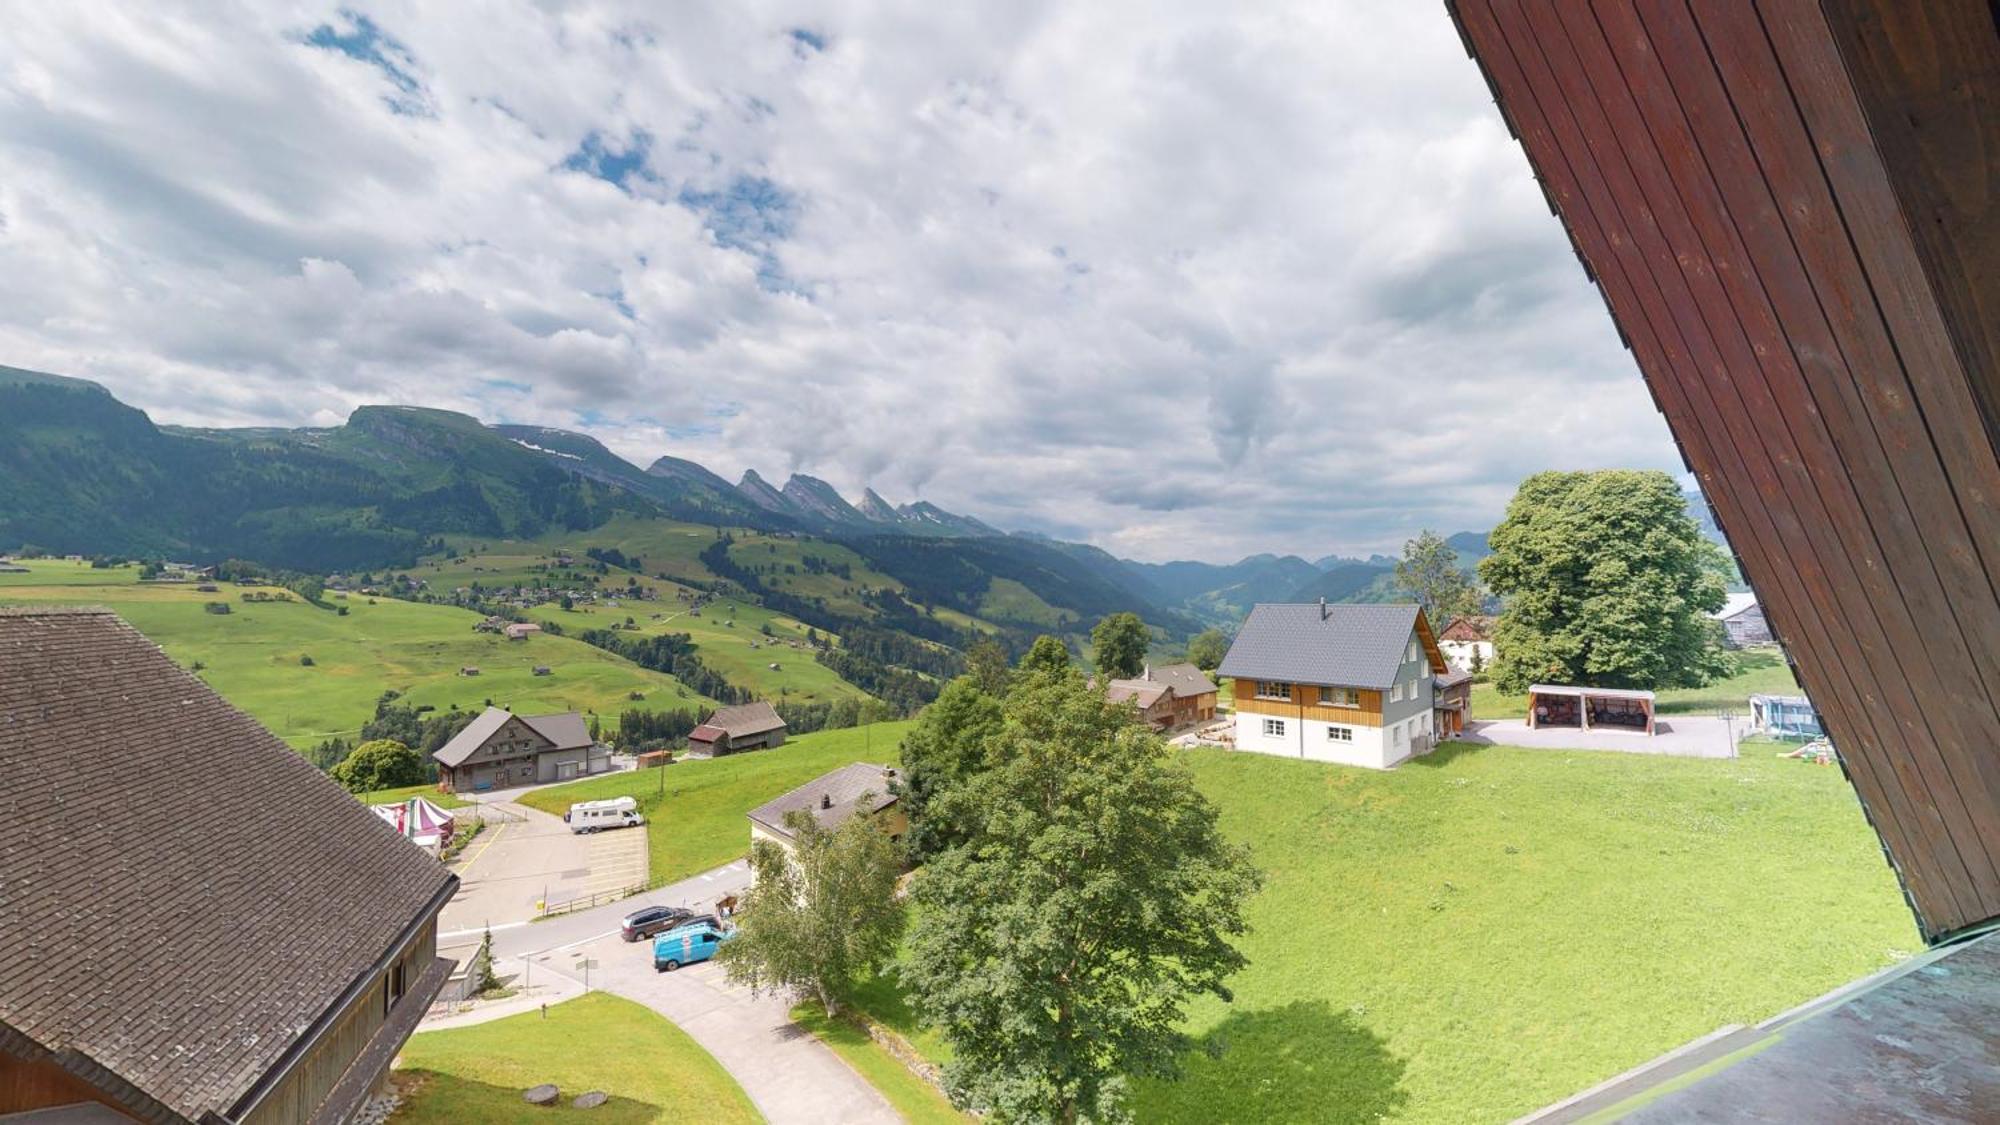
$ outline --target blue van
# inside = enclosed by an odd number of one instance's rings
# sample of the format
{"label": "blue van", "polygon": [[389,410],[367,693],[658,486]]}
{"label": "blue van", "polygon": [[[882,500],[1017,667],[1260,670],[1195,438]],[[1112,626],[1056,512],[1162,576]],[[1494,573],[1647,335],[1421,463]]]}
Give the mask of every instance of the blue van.
{"label": "blue van", "polygon": [[666,931],[653,939],[653,959],[656,972],[671,972],[685,965],[707,961],[713,957],[722,944],[734,936],[733,930],[725,930],[711,920],[705,920]]}

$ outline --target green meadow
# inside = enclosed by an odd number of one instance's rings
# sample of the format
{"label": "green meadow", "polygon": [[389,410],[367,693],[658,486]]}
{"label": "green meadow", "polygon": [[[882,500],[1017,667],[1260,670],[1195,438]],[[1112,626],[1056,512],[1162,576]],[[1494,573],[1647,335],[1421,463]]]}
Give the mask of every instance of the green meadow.
{"label": "green meadow", "polygon": [[[601,715],[609,725],[637,691],[651,708],[713,704],[673,679],[569,638],[541,636],[517,642],[473,630],[479,615],[453,607],[327,594],[328,604],[349,610],[346,615],[297,600],[245,602],[243,593],[278,594],[277,588],[246,588],[222,582],[217,593],[200,593],[190,584],[139,584],[136,569],[96,570],[70,563],[33,561],[31,574],[0,574],[0,604],[102,604],[116,611],[185,667],[195,667],[207,683],[291,744],[302,747],[331,736],[353,736],[370,716],[383,690],[398,690],[413,704],[477,709],[489,702],[529,713],[575,710]],[[209,601],[229,605],[226,616],[205,611]],[[550,675],[533,675],[536,666],[548,666]],[[459,675],[468,666],[480,670],[477,676]]]}
{"label": "green meadow", "polygon": [[[717,1061],[676,1025],[640,1004],[603,992],[592,992],[546,1008],[461,1028],[419,1032],[410,1039],[397,1060],[395,1079],[404,1100],[389,1120],[397,1125],[572,1121],[603,1125],[636,1125],[697,1120],[725,1125],[763,1120],[741,1088]],[[540,1107],[523,1102],[522,1091],[543,1083],[555,1083],[563,1095],[556,1106]],[[595,1089],[611,1096],[603,1106],[578,1111],[569,1104],[573,1097]]]}
{"label": "green meadow", "polygon": [[[1501,1122],[1553,1102],[1727,1024],[1758,1022],[1902,958],[1923,947],[1896,884],[1841,772],[1757,753],[1730,762],[1449,745],[1431,756],[1383,773],[1221,751],[1185,751],[1201,787],[1221,809],[1224,832],[1251,849],[1267,884],[1247,905],[1249,966],[1230,982],[1236,1002],[1198,1001],[1186,1023],[1197,1044],[1178,1083],[1137,1082],[1130,1108],[1144,1122]],[[921,1027],[891,977],[867,985],[862,1005],[935,1060],[945,1054],[940,1036]]]}

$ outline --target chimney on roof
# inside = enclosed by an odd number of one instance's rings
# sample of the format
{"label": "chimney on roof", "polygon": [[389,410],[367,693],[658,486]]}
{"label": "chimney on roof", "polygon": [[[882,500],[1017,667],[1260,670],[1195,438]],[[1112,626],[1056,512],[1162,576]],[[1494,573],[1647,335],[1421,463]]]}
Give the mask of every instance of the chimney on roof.
{"label": "chimney on roof", "polygon": [[1320,617],[1322,621],[1326,620],[1328,614],[1326,598],[1322,595],[1318,601],[1320,613]]}
{"label": "chimney on roof", "polygon": [[1142,679],[1148,681],[1152,681],[1150,662],[1146,662],[1143,666],[1142,671]]}
{"label": "chimney on roof", "polygon": [[829,794],[822,794],[820,804],[821,810],[828,810],[832,808],[832,802]]}

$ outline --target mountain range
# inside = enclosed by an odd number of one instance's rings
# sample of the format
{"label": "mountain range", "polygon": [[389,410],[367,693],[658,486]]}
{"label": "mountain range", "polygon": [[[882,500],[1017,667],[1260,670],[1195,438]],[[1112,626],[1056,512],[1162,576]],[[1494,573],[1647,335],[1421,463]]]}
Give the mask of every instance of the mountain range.
{"label": "mountain range", "polygon": [[[363,406],[338,427],[225,429],[161,426],[93,382],[0,366],[0,549],[35,547],[56,552],[213,560],[230,557],[314,572],[409,565],[452,535],[530,538],[555,530],[586,532],[622,515],[821,538],[844,544],[928,604],[989,613],[1017,586],[1039,601],[1036,624],[1086,625],[1103,613],[1129,608],[1170,633],[1184,634],[1208,623],[1234,624],[1258,600],[1390,600],[1393,559],[1254,555],[1230,564],[1129,562],[1087,545],[999,529],[924,501],[892,505],[870,488],[852,503],[824,480],[796,473],[776,487],[752,469],[734,483],[689,460],[663,455],[642,470],[586,434],[539,426],[485,423],[464,414],[412,406]],[[1484,533],[1462,533],[1451,540],[1468,566],[1484,553]]]}

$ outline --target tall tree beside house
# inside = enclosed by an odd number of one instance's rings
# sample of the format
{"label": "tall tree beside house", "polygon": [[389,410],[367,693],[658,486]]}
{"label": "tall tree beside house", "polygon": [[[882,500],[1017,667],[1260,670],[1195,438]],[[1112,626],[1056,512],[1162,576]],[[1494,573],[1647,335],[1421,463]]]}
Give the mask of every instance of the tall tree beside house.
{"label": "tall tree beside house", "polygon": [[426,766],[421,756],[404,743],[390,739],[376,739],[361,744],[328,771],[330,777],[351,792],[362,793],[422,784],[426,779]]}
{"label": "tall tree beside house", "polygon": [[1246,931],[1241,904],[1261,883],[1245,852],[1222,839],[1215,810],[1157,736],[1137,725],[1073,670],[1020,680],[1005,703],[1004,726],[987,741],[988,767],[947,794],[983,810],[971,839],[934,857],[915,881],[917,919],[901,976],[925,1021],[939,1028],[953,1051],[944,1079],[955,1102],[1008,1120],[1073,1122],[1121,1120],[1127,1079],[1140,1076],[1172,1077],[1191,1040],[1181,1030],[1188,1001],[1201,993],[1230,1000],[1226,980],[1247,962],[1232,942]]}
{"label": "tall tree beside house", "polygon": [[758,991],[775,990],[818,1001],[829,1016],[838,1014],[860,973],[879,971],[894,957],[906,924],[906,911],[894,893],[902,868],[900,850],[868,815],[855,815],[829,830],[808,813],[794,811],[784,821],[795,838],[792,852],[762,838],[751,849],[754,887],[737,919],[740,930],[717,953],[730,979]]}
{"label": "tall tree beside house", "polygon": [[1494,682],[1504,692],[1519,692],[1535,681],[1652,689],[1699,686],[1729,673],[1731,664],[1711,615],[1724,605],[1728,564],[1719,547],[1701,535],[1673,478],[1659,471],[1608,470],[1538,473],[1523,482],[1490,540],[1493,553],[1478,565],[1487,587],[1507,600],[1495,634]]}
{"label": "tall tree beside house", "polygon": [[1476,585],[1460,566],[1458,555],[1442,536],[1426,528],[1404,545],[1403,554],[1394,567],[1394,585],[1424,607],[1431,621],[1440,629],[1453,618],[1478,613],[1482,599]]}
{"label": "tall tree beside house", "polygon": [[1012,672],[1006,650],[999,642],[988,637],[972,643],[966,650],[965,665],[966,674],[976,681],[982,690],[997,698],[1006,695]]}
{"label": "tall tree beside house", "polygon": [[1220,629],[1210,628],[1190,639],[1187,648],[1188,660],[1204,671],[1213,672],[1225,657],[1229,646],[1229,639]]}
{"label": "tall tree beside house", "polygon": [[1019,663],[1018,670],[1024,677],[1060,671],[1071,667],[1071,656],[1068,649],[1060,639],[1051,635],[1044,634],[1037,637]]}
{"label": "tall tree beside house", "polygon": [[919,863],[970,838],[975,810],[949,796],[988,766],[987,743],[1003,726],[1000,699],[986,691],[972,674],[952,681],[924,711],[902,742],[900,753],[902,769],[895,786],[900,806],[909,820],[908,846],[912,860]]}
{"label": "tall tree beside house", "polygon": [[1151,640],[1150,634],[1141,618],[1129,611],[1109,615],[1099,621],[1091,634],[1097,668],[1100,673],[1112,678],[1127,678],[1137,676],[1143,668]]}

